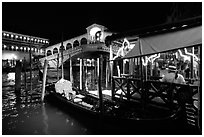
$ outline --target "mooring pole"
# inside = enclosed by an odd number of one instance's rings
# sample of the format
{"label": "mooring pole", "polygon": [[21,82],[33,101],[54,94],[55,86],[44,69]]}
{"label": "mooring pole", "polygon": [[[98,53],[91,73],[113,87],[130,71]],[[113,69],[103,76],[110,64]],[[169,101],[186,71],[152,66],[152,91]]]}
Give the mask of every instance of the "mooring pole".
{"label": "mooring pole", "polygon": [[72,67],[72,60],[71,55],[69,55],[70,61],[70,81],[73,85],[73,80]]}
{"label": "mooring pole", "polygon": [[24,73],[24,79],[25,85],[25,89],[27,89],[27,84],[26,71],[26,58],[24,57],[23,65]]}
{"label": "mooring pole", "polygon": [[83,59],[80,59],[80,90],[82,90],[83,86],[83,71],[82,73],[83,69]]}
{"label": "mooring pole", "polygon": [[102,66],[103,61],[103,57],[101,54],[100,57],[98,60],[98,89],[99,95],[100,107],[101,115],[103,115],[103,102],[102,87],[102,74],[103,64]]}
{"label": "mooring pole", "polygon": [[47,69],[48,65],[48,61],[46,59],[44,62],[43,78],[42,92],[41,99],[43,101],[44,101],[45,91],[46,81]]}
{"label": "mooring pole", "polygon": [[59,52],[57,55],[57,82],[59,79]]}
{"label": "mooring pole", "polygon": [[30,90],[32,90],[32,58],[31,45],[30,46],[30,50],[29,54],[30,58]]}
{"label": "mooring pole", "polygon": [[21,62],[19,60],[16,62],[15,71],[15,91],[18,95],[20,93],[21,87]]}

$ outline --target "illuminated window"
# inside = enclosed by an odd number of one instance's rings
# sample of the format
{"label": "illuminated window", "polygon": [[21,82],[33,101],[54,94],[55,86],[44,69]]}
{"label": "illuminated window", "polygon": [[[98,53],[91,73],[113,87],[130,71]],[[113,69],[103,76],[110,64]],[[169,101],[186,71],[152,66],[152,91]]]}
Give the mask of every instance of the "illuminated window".
{"label": "illuminated window", "polygon": [[18,36],[18,35],[16,35],[15,37],[17,40]]}
{"label": "illuminated window", "polygon": [[11,46],[12,51],[14,48],[14,46]]}
{"label": "illuminated window", "polygon": [[18,46],[16,46],[16,50],[18,50]]}
{"label": "illuminated window", "polygon": [[11,34],[11,38],[15,37],[13,36],[15,35]]}
{"label": "illuminated window", "polygon": [[20,47],[20,50],[24,49],[22,48],[24,47]]}
{"label": "illuminated window", "polygon": [[8,37],[9,37],[9,34],[5,35]]}
{"label": "illuminated window", "polygon": [[6,33],[3,33],[3,36],[6,36]]}
{"label": "illuminated window", "polygon": [[22,39],[22,36],[18,37],[21,39]]}
{"label": "illuminated window", "polygon": [[27,39],[28,40],[30,40],[29,36]]}

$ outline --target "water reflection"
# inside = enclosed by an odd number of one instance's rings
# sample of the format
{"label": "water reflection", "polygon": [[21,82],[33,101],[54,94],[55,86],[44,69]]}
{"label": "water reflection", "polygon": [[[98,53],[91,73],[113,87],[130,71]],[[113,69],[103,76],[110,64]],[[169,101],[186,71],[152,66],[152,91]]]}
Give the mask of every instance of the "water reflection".
{"label": "water reflection", "polygon": [[[15,88],[13,84],[9,83],[8,75],[3,74],[2,81],[3,85],[2,86],[2,132],[3,135],[56,135],[75,134],[79,135],[80,134],[91,134],[88,129],[84,126],[85,125],[67,113],[48,103],[47,102],[43,103],[41,101],[41,84],[37,81],[32,85],[34,90],[30,91],[25,90],[23,84],[22,86],[20,94],[16,94],[14,90]],[[28,88],[29,90],[29,84],[27,84]]]}

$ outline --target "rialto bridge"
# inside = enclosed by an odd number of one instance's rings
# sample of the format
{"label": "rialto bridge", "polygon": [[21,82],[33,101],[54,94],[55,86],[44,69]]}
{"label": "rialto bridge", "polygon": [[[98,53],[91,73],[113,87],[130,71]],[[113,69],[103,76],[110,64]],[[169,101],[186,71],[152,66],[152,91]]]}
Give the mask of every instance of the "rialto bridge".
{"label": "rialto bridge", "polygon": [[[49,61],[49,67],[54,68],[56,68],[58,63],[58,66],[61,66],[61,59],[63,53],[63,62],[67,61],[70,57],[73,58],[90,58],[91,55],[93,57],[91,58],[97,57],[98,53],[100,53],[102,52],[108,56],[109,56],[109,54],[110,50],[108,46],[106,46],[105,41],[106,37],[112,35],[112,32],[108,32],[106,27],[96,24],[94,24],[86,28],[87,32],[87,33],[68,40],[66,40],[60,43],[50,46],[45,49],[46,57],[40,59],[40,61],[42,64],[43,65],[45,59]],[[117,51],[118,51],[119,47],[113,45],[112,53],[116,55]]]}

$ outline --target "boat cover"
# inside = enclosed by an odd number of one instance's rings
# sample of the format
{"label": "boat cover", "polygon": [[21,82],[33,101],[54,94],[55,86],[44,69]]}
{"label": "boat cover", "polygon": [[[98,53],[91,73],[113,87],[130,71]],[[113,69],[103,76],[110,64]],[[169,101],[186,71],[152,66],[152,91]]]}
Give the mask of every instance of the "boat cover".
{"label": "boat cover", "polygon": [[144,55],[148,55],[157,53],[162,52],[173,50],[186,47],[197,45],[202,43],[202,26],[196,26],[196,27],[184,29],[182,30],[171,32],[160,34],[155,35],[142,38],[140,38],[139,42],[137,42],[133,49],[126,54],[123,58],[131,58],[140,56]]}
{"label": "boat cover", "polygon": [[63,93],[67,94],[65,93],[69,93],[73,92],[72,87],[72,83],[69,81],[62,78],[55,84],[55,88],[56,92],[62,94]]}

